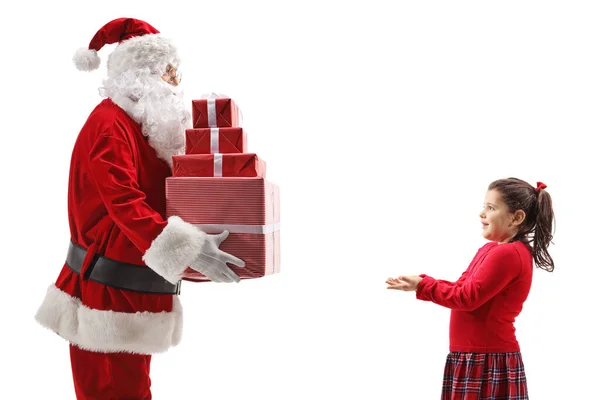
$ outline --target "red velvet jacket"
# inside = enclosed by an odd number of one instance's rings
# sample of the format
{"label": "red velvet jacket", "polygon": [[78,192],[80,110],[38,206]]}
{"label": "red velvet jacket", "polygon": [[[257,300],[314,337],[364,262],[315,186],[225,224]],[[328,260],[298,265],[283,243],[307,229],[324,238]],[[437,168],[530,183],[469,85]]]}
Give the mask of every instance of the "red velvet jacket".
{"label": "red velvet jacket", "polygon": [[450,351],[482,353],[499,352],[515,352],[521,350],[516,338],[514,325],[515,319],[520,313],[528,296],[532,282],[533,266],[532,256],[526,245],[521,242],[502,244],[491,242],[480,248],[468,268],[457,282],[437,280],[422,274],[423,279],[420,283],[416,294],[418,299],[430,301],[451,309],[450,336]]}
{"label": "red velvet jacket", "polygon": [[[170,165],[157,157],[156,152],[141,131],[140,125],[110,99],[105,99],[95,108],[84,125],[75,143],[72,155],[68,193],[68,210],[71,238],[75,244],[115,260],[148,266],[174,284],[200,250],[204,236],[202,232],[175,216],[165,221],[165,178],[171,175]],[[146,354],[164,351],[181,340],[182,310],[177,296],[169,295],[143,294],[116,289],[88,280],[84,280],[64,264],[54,285],[50,286],[36,317],[40,323],[79,347],[102,352],[123,351]],[[66,247],[70,238],[64,238]]]}

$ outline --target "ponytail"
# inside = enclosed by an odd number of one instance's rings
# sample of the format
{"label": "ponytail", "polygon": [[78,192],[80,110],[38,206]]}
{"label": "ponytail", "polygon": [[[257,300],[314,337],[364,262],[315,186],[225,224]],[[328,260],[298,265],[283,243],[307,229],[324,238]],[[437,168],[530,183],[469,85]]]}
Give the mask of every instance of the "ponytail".
{"label": "ponytail", "polygon": [[533,231],[533,258],[538,267],[552,273],[554,269],[554,262],[547,249],[553,238],[552,226],[553,228],[554,215],[551,196],[542,188],[537,193],[535,227]]}

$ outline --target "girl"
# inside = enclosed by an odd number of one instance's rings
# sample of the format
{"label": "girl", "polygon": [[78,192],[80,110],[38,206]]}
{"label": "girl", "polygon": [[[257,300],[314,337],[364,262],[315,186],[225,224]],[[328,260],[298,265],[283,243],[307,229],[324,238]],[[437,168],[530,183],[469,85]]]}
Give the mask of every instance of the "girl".
{"label": "girl", "polygon": [[520,313],[529,293],[532,280],[533,262],[540,268],[552,273],[554,263],[547,250],[553,236],[552,229],[554,217],[551,198],[545,189],[546,185],[538,181],[536,188],[519,179],[510,178],[495,181],[489,185],[483,210],[480,214],[483,237],[490,241],[480,248],[468,268],[456,282],[438,280],[423,274],[419,276],[403,276],[387,279],[388,289],[415,291],[417,299],[432,302],[451,309],[450,330],[450,351],[446,361],[441,400],[499,399],[520,400],[528,399],[526,378],[518,341],[515,336],[514,320]]}

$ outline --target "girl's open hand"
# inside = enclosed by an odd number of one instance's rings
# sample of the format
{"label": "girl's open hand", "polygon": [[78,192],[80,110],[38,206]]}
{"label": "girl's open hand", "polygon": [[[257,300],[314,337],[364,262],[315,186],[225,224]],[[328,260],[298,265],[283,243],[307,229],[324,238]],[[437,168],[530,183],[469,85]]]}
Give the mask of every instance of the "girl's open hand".
{"label": "girl's open hand", "polygon": [[419,283],[423,278],[419,276],[401,276],[397,278],[389,278],[385,282],[389,285],[387,289],[401,290],[404,291],[416,291]]}

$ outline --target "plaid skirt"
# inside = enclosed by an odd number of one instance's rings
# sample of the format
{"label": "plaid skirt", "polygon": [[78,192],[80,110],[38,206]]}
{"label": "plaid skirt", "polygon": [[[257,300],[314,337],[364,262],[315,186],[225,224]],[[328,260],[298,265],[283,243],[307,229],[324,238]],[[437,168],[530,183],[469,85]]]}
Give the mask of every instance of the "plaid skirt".
{"label": "plaid skirt", "polygon": [[520,352],[504,353],[476,353],[450,352],[447,357],[444,374],[441,400],[528,400],[528,393],[524,366]]}

